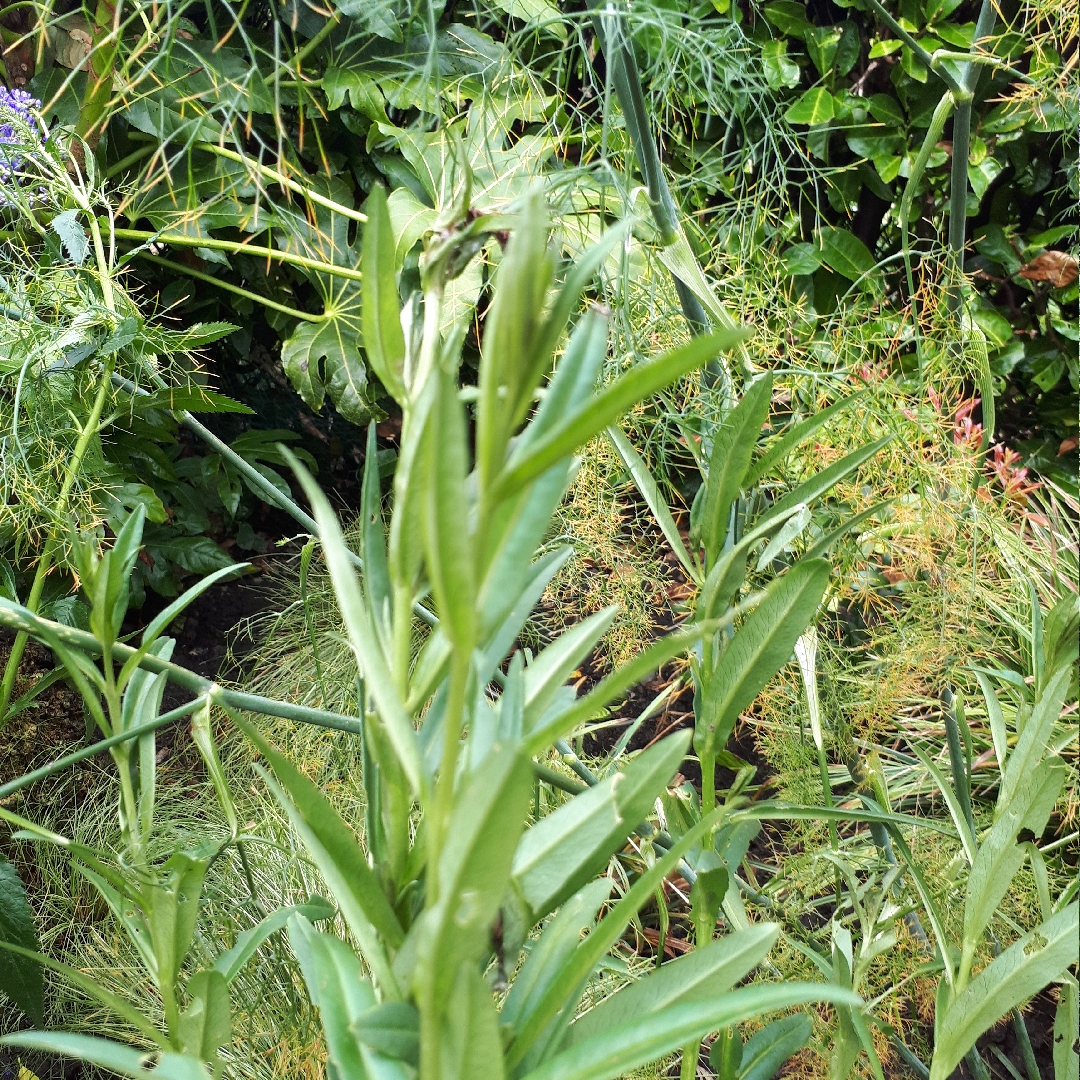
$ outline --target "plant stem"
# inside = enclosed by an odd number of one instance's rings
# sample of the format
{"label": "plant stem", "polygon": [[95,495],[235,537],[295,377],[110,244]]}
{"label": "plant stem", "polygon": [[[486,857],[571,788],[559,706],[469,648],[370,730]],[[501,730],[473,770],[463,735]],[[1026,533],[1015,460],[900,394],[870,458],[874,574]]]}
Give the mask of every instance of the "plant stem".
{"label": "plant stem", "polygon": [[428,847],[427,905],[431,908],[438,900],[438,867],[453,805],[453,794],[455,785],[466,689],[470,667],[470,658],[456,655],[452,658],[446,708],[443,719],[443,749],[427,833]]}
{"label": "plant stem", "polygon": [[362,281],[362,271],[350,267],[338,265],[277,249],[238,242],[207,238],[188,237],[181,234],[158,233],[142,230],[116,228],[114,232],[117,238],[195,248],[205,248],[239,254],[244,254],[278,261],[356,281]]}
{"label": "plant stem", "polygon": [[188,715],[204,704],[205,696],[200,696],[141,725],[136,726],[82,748],[0,786],[0,801],[40,780],[64,771],[86,759],[121,743],[137,739]]}
{"label": "plant stem", "polygon": [[[662,246],[667,247],[680,238],[681,233],[676,206],[660,162],[656,141],[650,126],[636,61],[627,39],[624,17],[619,13],[598,12],[599,0],[589,0],[589,6],[593,13],[593,23],[599,44],[612,68],[611,75],[639,165],[646,181],[651,208]],[[703,332],[710,322],[696,294],[676,275],[671,274],[688,327],[694,335]]]}
{"label": "plant stem", "polygon": [[[213,690],[217,700],[228,707],[291,720],[316,726],[360,734],[361,724],[357,718],[219,687],[213,681],[172,662],[147,653],[139,662],[139,667],[154,673],[164,673],[173,683],[199,695],[205,695]],[[47,644],[50,639],[57,639],[90,655],[101,654],[102,645],[93,634],[41,618],[24,606],[0,599],[0,625],[38,638]],[[124,662],[139,651],[129,646],[117,643],[111,647],[116,660]]]}
{"label": "plant stem", "polygon": [[195,143],[195,148],[255,169],[264,177],[320,206],[340,215],[365,224],[368,217],[362,212],[350,208],[316,192],[276,170],[241,154],[212,143]]}
{"label": "plant stem", "polygon": [[326,315],[314,315],[276,302],[268,298],[182,264],[141,251],[137,254],[144,260],[213,285],[291,317],[306,321],[317,323],[325,321]]}

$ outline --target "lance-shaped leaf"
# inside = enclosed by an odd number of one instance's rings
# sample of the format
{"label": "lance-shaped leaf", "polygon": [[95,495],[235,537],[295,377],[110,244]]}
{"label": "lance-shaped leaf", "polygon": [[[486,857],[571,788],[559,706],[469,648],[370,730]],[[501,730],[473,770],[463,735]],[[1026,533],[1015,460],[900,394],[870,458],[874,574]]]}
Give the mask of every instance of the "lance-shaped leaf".
{"label": "lance-shaped leaf", "polygon": [[531,773],[526,760],[511,747],[496,742],[485,757],[483,768],[473,771],[457,794],[447,830],[451,841],[445,844],[437,870],[438,903],[425,915],[430,925],[415,924],[413,932],[428,933],[426,962],[418,969],[435,1002],[446,1002],[462,962],[476,962],[489,946],[489,933],[510,879],[511,862],[524,824],[532,788]]}
{"label": "lance-shaped leaf", "polygon": [[321,541],[341,613],[366,684],[377,705],[379,715],[413,793],[418,795],[421,785],[419,751],[413,727],[398,695],[367,606],[364,600],[339,523],[325,496],[308,472],[291,453],[282,447],[282,452],[293,468],[310,502],[321,531]]}
{"label": "lance-shaped leaf", "polygon": [[1080,906],[1074,902],[1022,937],[989,964],[953,999],[944,1018],[936,1024],[935,1052],[931,1065],[930,1080],[946,1080],[980,1035],[1010,1011],[1062,976],[1077,961]]}
{"label": "lance-shaped leaf", "polygon": [[779,934],[779,927],[772,923],[762,923],[709,943],[673,961],[664,964],[654,972],[620,990],[589,1011],[570,1027],[567,1046],[619,1029],[637,1018],[648,1016],[675,1004],[709,998],[729,989],[756,967],[766,956]]}
{"label": "lance-shaped leaf", "polygon": [[542,342],[540,331],[546,297],[553,275],[554,261],[547,249],[548,220],[542,194],[536,188],[526,197],[517,228],[513,231],[504,256],[499,265],[495,295],[486,319],[479,376],[479,399],[477,408],[476,445],[477,471],[482,489],[486,489],[503,464],[507,444],[519,415],[519,403],[522,397],[531,398],[534,387],[527,381],[537,366],[535,351]]}
{"label": "lance-shaped leaf", "polygon": [[336,1076],[358,1080],[372,1080],[365,1065],[359,1040],[351,1027],[362,1015],[376,1006],[376,999],[372,986],[362,975],[360,960],[348,945],[338,937],[316,931],[303,916],[295,915],[288,922],[289,941],[299,962],[312,1003],[318,1008],[329,1058]]}
{"label": "lance-shaped leaf", "polygon": [[541,473],[601,432],[636,403],[647,398],[685,374],[702,366],[725,350],[733,348],[750,336],[749,330],[722,330],[695,338],[688,344],[631,368],[589,401],[558,421],[543,435],[517,448],[493,485],[495,497],[504,497]]}
{"label": "lance-shaped leaf", "polygon": [[752,383],[714,436],[706,481],[701,523],[701,537],[710,567],[715,562],[728,530],[729,511],[743,484],[758,437],[767,418],[771,401],[772,375],[765,375]]}
{"label": "lance-shaped leaf", "polygon": [[768,682],[790,659],[796,642],[820,606],[828,583],[830,568],[825,560],[801,561],[786,574],[769,584],[765,598],[747,618],[725,650],[713,672],[703,674],[702,710],[695,736],[695,747],[701,755],[713,758],[727,741],[742,710],[749,706]]}
{"label": "lance-shaped leaf", "polygon": [[512,875],[515,885],[532,910],[534,922],[550,912],[600,870],[645,818],[681,763],[689,741],[689,731],[666,738],[631,761],[626,768],[570,800],[526,831],[514,855]]}
{"label": "lance-shaped leaf", "polygon": [[672,1005],[643,1018],[636,1018],[615,1029],[576,1043],[525,1075],[524,1080],[611,1080],[700,1039],[710,1031],[736,1024],[763,1013],[817,1001],[824,1001],[856,1007],[862,1004],[861,999],[851,991],[825,984],[782,983],[771,985],[746,987],[705,999]]}
{"label": "lance-shaped leaf", "polygon": [[369,361],[384,386],[399,404],[405,405],[407,395],[402,373],[405,356],[405,342],[401,326],[396,274],[396,246],[384,187],[378,183],[373,186],[365,206],[367,217],[361,250],[362,284],[362,321],[364,344]]}
{"label": "lance-shaped leaf", "polygon": [[469,532],[465,482],[469,471],[464,412],[452,376],[439,368],[430,377],[440,381],[426,433],[428,498],[424,519],[425,549],[430,580],[444,631],[463,656],[467,656],[475,643],[477,631],[475,606],[476,592],[475,544]]}
{"label": "lance-shaped leaf", "polygon": [[6,1036],[0,1040],[0,1044],[57,1054],[70,1059],[86,1061],[120,1076],[143,1080],[210,1080],[210,1074],[197,1058],[167,1052],[159,1055],[155,1068],[150,1068],[151,1056],[119,1043],[93,1036],[59,1032],[31,1031]]}
{"label": "lance-shaped leaf", "polygon": [[302,823],[321,849],[312,854],[330,885],[347,921],[351,924],[353,912],[358,909],[386,944],[395,949],[401,944],[404,934],[399,922],[354,834],[316,784],[305,776],[252,725],[237,717],[236,722],[264,756],[288,797],[285,807],[293,819]]}

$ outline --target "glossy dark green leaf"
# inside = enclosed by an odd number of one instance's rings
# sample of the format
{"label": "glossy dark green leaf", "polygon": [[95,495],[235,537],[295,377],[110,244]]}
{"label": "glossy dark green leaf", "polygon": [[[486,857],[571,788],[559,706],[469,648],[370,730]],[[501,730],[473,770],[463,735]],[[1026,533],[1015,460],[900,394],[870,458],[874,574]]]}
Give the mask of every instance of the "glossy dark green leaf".
{"label": "glossy dark green leaf", "polygon": [[824,226],[818,231],[817,244],[821,254],[821,259],[833,270],[851,281],[855,281],[874,271],[877,261],[863,242],[847,230],[831,226]]}
{"label": "glossy dark green leaf", "polygon": [[[0,940],[34,952],[39,949],[33,913],[29,904],[25,888],[13,864],[0,855]],[[35,1023],[42,1024],[43,1010],[43,983],[41,967],[36,961],[10,951],[1,951],[0,956],[0,989]]]}
{"label": "glossy dark green leaf", "polygon": [[815,87],[805,92],[785,113],[785,119],[792,124],[815,126],[832,120],[836,113],[836,101],[831,93],[822,87]]}

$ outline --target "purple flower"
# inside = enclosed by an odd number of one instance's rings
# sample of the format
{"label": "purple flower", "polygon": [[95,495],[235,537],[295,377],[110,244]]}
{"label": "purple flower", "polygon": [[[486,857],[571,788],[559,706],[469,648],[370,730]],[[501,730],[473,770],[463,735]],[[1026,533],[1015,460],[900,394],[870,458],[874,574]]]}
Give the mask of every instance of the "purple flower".
{"label": "purple flower", "polygon": [[[16,146],[25,149],[30,140],[44,142],[44,136],[36,112],[41,106],[41,102],[25,90],[17,89],[12,90],[0,85],[0,184],[10,182],[12,175],[20,170],[25,162],[22,154],[10,154],[1,147]],[[7,201],[0,196],[0,204]]]}

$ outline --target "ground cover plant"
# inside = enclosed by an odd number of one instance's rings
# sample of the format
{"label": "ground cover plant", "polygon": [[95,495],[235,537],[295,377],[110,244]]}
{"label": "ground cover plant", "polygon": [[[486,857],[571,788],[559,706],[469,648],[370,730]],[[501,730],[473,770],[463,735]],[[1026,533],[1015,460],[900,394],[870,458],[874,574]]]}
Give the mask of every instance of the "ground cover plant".
{"label": "ground cover plant", "polygon": [[[0,857],[0,1063],[20,1075],[519,1077],[1077,1076],[1076,718],[1077,668],[1075,8],[944,3],[475,4],[8,6],[2,10],[3,332],[0,351],[0,623],[5,629],[0,746],[42,744],[29,768],[21,750],[0,775],[0,815],[12,830]],[[253,651],[225,676],[196,669],[182,627],[253,570],[262,572]]]}

